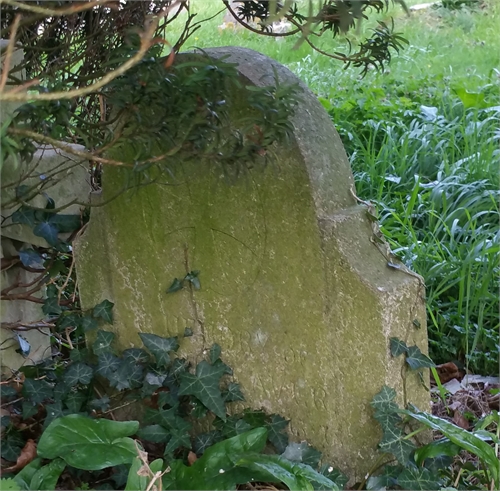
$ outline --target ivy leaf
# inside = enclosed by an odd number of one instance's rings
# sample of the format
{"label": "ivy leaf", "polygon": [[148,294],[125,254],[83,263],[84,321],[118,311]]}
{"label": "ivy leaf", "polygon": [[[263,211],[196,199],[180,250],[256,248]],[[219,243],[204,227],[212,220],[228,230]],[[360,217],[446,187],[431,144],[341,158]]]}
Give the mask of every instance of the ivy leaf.
{"label": "ivy leaf", "polygon": [[80,324],[84,331],[87,332],[95,329],[98,328],[98,323],[96,319],[88,315],[81,318]]}
{"label": "ivy leaf", "polygon": [[423,354],[420,349],[416,346],[412,346],[408,348],[406,361],[409,366],[414,370],[422,368],[426,368],[435,367],[435,365],[430,358]]}
{"label": "ivy leaf", "polygon": [[63,331],[67,328],[73,328],[79,326],[81,323],[81,319],[79,315],[77,314],[71,313],[66,315],[60,316],[57,322],[57,327],[59,331]]}
{"label": "ivy leaf", "polygon": [[190,282],[193,286],[195,290],[199,290],[201,287],[200,281],[198,277],[200,272],[201,271],[195,270],[187,274],[184,279]]}
{"label": "ivy leaf", "polygon": [[170,439],[169,439],[164,451],[164,455],[170,454],[180,447],[191,448],[191,443],[189,431],[191,427],[191,425],[185,421],[181,421],[183,422],[173,430]]}
{"label": "ivy leaf", "polygon": [[79,215],[59,214],[54,214],[49,218],[49,222],[61,233],[67,233],[72,232],[79,229],[81,225],[81,220]]}
{"label": "ivy leaf", "polygon": [[399,409],[398,405],[394,402],[393,402],[396,397],[396,392],[394,389],[384,385],[380,392],[376,394],[370,404],[377,410],[384,412],[397,412]]}
{"label": "ivy leaf", "polygon": [[166,293],[173,293],[179,291],[183,288],[183,282],[181,281],[177,278],[175,278],[173,282],[167,290]]}
{"label": "ivy leaf", "polygon": [[94,307],[93,312],[93,316],[96,318],[102,318],[106,323],[113,324],[113,318],[112,309],[115,304],[106,299]]}
{"label": "ivy leaf", "polygon": [[120,359],[111,353],[107,352],[103,352],[98,355],[98,365],[96,370],[96,374],[98,374],[104,377],[109,379],[118,368],[120,364]]}
{"label": "ivy leaf", "polygon": [[138,387],[142,385],[143,369],[142,365],[137,365],[129,360],[131,359],[121,360],[121,361],[117,369],[108,379],[110,381],[110,385],[118,390],[125,390],[125,389]]}
{"label": "ivy leaf", "polygon": [[168,366],[170,359],[169,352],[178,350],[179,346],[177,337],[164,338],[153,334],[139,333],[141,339],[145,346],[154,356],[158,365],[163,366]]}
{"label": "ivy leaf", "polygon": [[154,443],[161,443],[165,442],[169,439],[170,435],[169,431],[163,427],[157,424],[153,425],[149,425],[142,428],[137,432],[138,437],[144,440],[147,440]]}
{"label": "ivy leaf", "polygon": [[62,403],[60,400],[52,404],[48,404],[45,406],[46,410],[46,417],[44,423],[44,428],[48,426],[53,420],[59,417],[62,417],[64,414],[62,407]]}
{"label": "ivy leaf", "polygon": [[55,385],[54,389],[54,393],[53,397],[55,401],[60,401],[63,399],[67,396],[71,389],[69,385],[67,384],[62,380],[61,380]]}
{"label": "ivy leaf", "polygon": [[43,304],[42,309],[43,313],[47,315],[57,315],[62,313],[62,309],[59,304],[58,302],[58,298],[56,297],[48,297],[50,298],[46,298]]}
{"label": "ivy leaf", "polygon": [[44,221],[37,224],[33,229],[34,235],[44,238],[48,244],[54,247],[58,245],[59,241],[58,236],[58,231],[57,227],[52,224],[52,223],[48,221]]}
{"label": "ivy leaf", "polygon": [[205,450],[221,440],[221,433],[216,430],[196,435],[193,441],[193,449],[199,458],[205,451]]}
{"label": "ivy leaf", "polygon": [[268,439],[274,446],[279,453],[283,453],[288,445],[289,438],[287,433],[283,431],[288,426],[289,422],[284,418],[276,414],[272,414],[268,423],[267,421],[265,426],[268,431]]}
{"label": "ivy leaf", "polygon": [[185,337],[190,337],[194,335],[192,334],[194,334],[192,329],[188,327],[186,327],[183,335]]}
{"label": "ivy leaf", "polygon": [[38,409],[37,405],[33,405],[31,402],[27,401],[23,401],[22,404],[22,417],[25,421],[35,415],[38,411]]}
{"label": "ivy leaf", "polygon": [[227,388],[227,389],[223,394],[223,398],[225,402],[244,401],[245,399],[240,389],[240,385],[236,383],[230,383]]}
{"label": "ivy leaf", "polygon": [[210,359],[210,363],[213,365],[216,361],[220,359],[221,352],[221,348],[219,344],[215,343],[214,343],[210,349],[209,357]]}
{"label": "ivy leaf", "polygon": [[20,353],[23,357],[27,357],[29,354],[31,350],[31,346],[30,344],[25,338],[18,334],[16,334],[17,340],[19,344],[19,349],[15,351]]}
{"label": "ivy leaf", "polygon": [[30,228],[34,228],[36,223],[35,210],[32,209],[25,206],[23,206],[11,215],[11,219],[13,223],[17,223],[29,225]]}
{"label": "ivy leaf", "polygon": [[30,248],[19,251],[19,257],[22,263],[25,267],[36,268],[43,267],[44,259],[38,252],[31,248]]}
{"label": "ivy leaf", "polygon": [[323,475],[337,484],[340,489],[344,489],[347,484],[349,480],[348,476],[341,472],[339,469],[335,468],[329,464],[323,464],[320,469],[319,472]]}
{"label": "ivy leaf", "polygon": [[26,442],[19,433],[15,432],[10,432],[5,435],[6,436],[2,435],[2,444],[0,447],[0,456],[6,460],[16,462],[19,455]]}
{"label": "ivy leaf", "polygon": [[314,468],[317,467],[322,455],[322,453],[310,445],[306,442],[297,443],[293,442],[288,444],[281,456],[286,459],[291,461],[304,463]]}
{"label": "ivy leaf", "polygon": [[89,384],[92,379],[93,373],[92,368],[84,363],[80,362],[76,362],[71,365],[67,370],[64,376],[64,380],[68,385],[72,387],[80,383],[85,385]]}
{"label": "ivy leaf", "polygon": [[411,441],[403,439],[406,435],[402,429],[398,427],[385,427],[383,438],[379,445],[380,450],[384,452],[389,453],[395,456],[400,464],[405,465],[409,458],[412,451],[415,450],[415,446]]}
{"label": "ivy leaf", "polygon": [[112,351],[111,345],[115,337],[115,334],[108,331],[100,330],[97,332],[97,336],[94,342],[92,347],[94,354],[98,356],[103,353]]}
{"label": "ivy leaf", "polygon": [[196,374],[186,373],[180,374],[181,382],[179,391],[179,395],[192,395],[198,398],[207,408],[224,421],[226,420],[226,412],[219,385],[222,374],[220,370],[203,360],[196,366]]}
{"label": "ivy leaf", "polygon": [[390,348],[391,354],[394,358],[408,351],[408,348],[405,342],[395,337],[391,337],[393,338],[390,338]]}
{"label": "ivy leaf", "polygon": [[93,399],[89,404],[90,407],[102,412],[103,412],[109,409],[110,405],[110,399],[108,396],[104,396],[98,399]]}
{"label": "ivy leaf", "polygon": [[79,391],[80,392],[75,392],[68,395],[64,402],[66,406],[70,413],[78,413],[87,399],[87,396],[83,392]]}
{"label": "ivy leaf", "polygon": [[39,404],[48,399],[52,398],[53,392],[53,387],[44,380],[36,380],[28,378],[24,382],[22,390],[22,394],[26,399],[30,401],[34,404]]}
{"label": "ivy leaf", "polygon": [[148,363],[150,358],[148,354],[145,350],[138,348],[129,348],[122,353],[124,359],[129,359],[135,363],[140,364],[144,364]]}
{"label": "ivy leaf", "polygon": [[398,486],[406,490],[438,490],[442,488],[443,480],[437,476],[432,474],[429,470],[425,468],[407,467],[398,477]]}

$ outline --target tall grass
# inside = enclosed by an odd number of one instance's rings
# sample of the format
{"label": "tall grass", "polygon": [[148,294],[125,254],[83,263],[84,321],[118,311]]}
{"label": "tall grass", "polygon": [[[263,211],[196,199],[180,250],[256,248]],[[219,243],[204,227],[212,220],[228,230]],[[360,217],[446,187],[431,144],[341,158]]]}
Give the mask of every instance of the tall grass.
{"label": "tall grass", "polygon": [[[203,26],[191,41],[193,46],[202,47],[236,45],[255,49],[287,65],[315,92],[331,115],[350,156],[359,195],[378,203],[382,228],[395,253],[408,265],[424,277],[427,285],[427,302],[430,354],[436,362],[459,361],[476,373],[498,374],[499,284],[500,264],[499,200],[500,84],[500,1],[486,0],[480,8],[451,10],[433,7],[407,17],[397,8],[377,18],[384,20],[395,14],[395,26],[411,43],[406,50],[395,57],[383,73],[372,71],[362,80],[354,69],[345,70],[335,61],[313,52],[305,43],[293,50],[295,40],[266,38],[238,29],[219,30],[222,14]],[[201,18],[214,14],[219,3],[214,0],[193,0]],[[325,40],[320,41],[320,47],[342,51],[346,40]],[[373,26],[376,18],[362,25],[364,34]],[[406,0],[410,6],[420,1]]]}

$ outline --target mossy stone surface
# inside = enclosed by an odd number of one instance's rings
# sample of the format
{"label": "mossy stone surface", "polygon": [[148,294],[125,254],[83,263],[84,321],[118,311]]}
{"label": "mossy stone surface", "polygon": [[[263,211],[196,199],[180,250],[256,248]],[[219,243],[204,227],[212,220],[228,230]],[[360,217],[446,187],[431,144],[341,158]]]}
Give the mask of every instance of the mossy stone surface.
{"label": "mossy stone surface", "polygon": [[[356,204],[350,191],[353,179],[345,151],[329,118],[313,94],[303,87],[302,103],[294,117],[294,141],[277,149],[278,161],[264,169],[255,169],[229,185],[217,165],[203,166],[192,160],[176,164],[176,185],[155,184],[124,193],[105,206],[94,208],[87,230],[76,245],[77,270],[83,308],[89,308],[106,298],[114,303],[114,328],[122,348],[141,345],[138,333],[149,332],[163,336],[182,335],[188,326],[195,334],[181,341],[181,351],[197,361],[214,342],[221,346],[223,360],[232,368],[250,406],[281,414],[291,421],[290,431],[296,440],[306,439],[325,453],[325,458],[354,478],[362,477],[377,457],[376,446],[381,435],[369,402],[385,383],[396,389],[401,402],[410,401],[423,409],[428,409],[428,395],[415,374],[404,375],[402,358],[394,359],[389,354],[389,338],[395,336],[426,351],[425,310],[417,278],[391,268],[371,239],[373,231],[365,209]],[[268,85],[277,73],[283,83],[299,82],[286,68],[260,54],[242,48],[221,48],[208,51],[214,56],[230,55],[248,84]],[[102,201],[121,190],[127,169],[105,168]],[[181,278],[191,270],[200,270],[201,290],[187,288],[175,293],[165,293],[174,278]],[[423,328],[417,330],[411,321],[418,319]],[[127,160],[127,149],[121,149],[120,159]]]}

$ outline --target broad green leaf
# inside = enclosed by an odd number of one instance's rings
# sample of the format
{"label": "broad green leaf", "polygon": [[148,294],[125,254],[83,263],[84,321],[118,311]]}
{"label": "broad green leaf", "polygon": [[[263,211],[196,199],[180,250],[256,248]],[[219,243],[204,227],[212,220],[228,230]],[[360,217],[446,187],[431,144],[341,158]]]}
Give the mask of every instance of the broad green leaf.
{"label": "broad green leaf", "polygon": [[127,437],[136,433],[140,424],[136,421],[119,422],[102,419],[95,420],[79,415],[68,415],[53,421],[42,435],[38,444],[38,455],[43,458],[52,459],[60,457],[69,465],[81,470],[98,470],[122,464],[130,464],[137,453],[134,441]]}
{"label": "broad green leaf", "polygon": [[173,351],[178,351],[179,345],[177,337],[172,337],[166,338],[155,335],[156,334],[138,333],[144,345],[154,356],[158,365],[163,366],[168,366],[170,362],[170,357],[169,353]]}
{"label": "broad green leaf", "polygon": [[196,374],[184,373],[180,376],[181,382],[179,391],[179,395],[192,395],[198,398],[207,408],[224,421],[226,420],[226,412],[219,385],[222,374],[220,370],[203,360],[196,366]]}
{"label": "broad green leaf", "polygon": [[239,459],[235,464],[240,467],[245,467],[252,471],[265,472],[282,482],[291,490],[314,490],[313,482],[323,488],[334,490],[339,490],[338,486],[332,481],[316,471],[311,467],[305,464],[291,462],[279,456],[274,455],[248,454]]}
{"label": "broad green leaf", "polygon": [[461,448],[446,438],[436,440],[419,448],[416,449],[414,455],[414,459],[416,463],[419,467],[423,466],[426,459],[430,459],[435,458],[439,456],[445,455],[451,457],[457,456]]}
{"label": "broad green leaf", "polygon": [[42,467],[36,471],[31,480],[30,486],[29,490],[39,490],[43,491],[54,490],[61,474],[65,468],[67,464],[60,458],[52,461]]}
{"label": "broad green leaf", "polygon": [[53,387],[44,380],[37,380],[29,378],[26,378],[23,384],[22,393],[23,396],[34,404],[39,404],[48,399],[52,398],[53,392]]}
{"label": "broad green leaf", "polygon": [[416,346],[412,346],[408,348],[407,353],[406,362],[413,370],[417,370],[421,368],[426,368],[435,367],[435,365],[430,358],[423,354],[420,349]]}
{"label": "broad green leaf", "polygon": [[112,351],[111,345],[115,337],[115,334],[111,332],[102,330],[98,330],[97,335],[92,347],[94,354],[98,356],[103,353],[110,352]]}
{"label": "broad green leaf", "polygon": [[138,437],[144,440],[147,440],[156,443],[161,443],[165,442],[169,439],[170,435],[170,431],[169,431],[162,426],[156,424],[154,425],[149,425],[142,428],[137,432]]}
{"label": "broad green leaf", "polygon": [[96,318],[102,318],[106,323],[113,324],[113,316],[112,309],[115,304],[110,301],[106,299],[94,307],[93,312],[93,316]]}
{"label": "broad green leaf", "polygon": [[390,346],[391,356],[396,357],[408,351],[408,348],[405,342],[397,338],[393,337],[391,338],[390,339]]}
{"label": "broad green leaf", "polygon": [[191,490],[234,489],[236,485],[249,482],[252,477],[258,476],[236,469],[232,457],[250,452],[260,452],[264,449],[267,438],[267,430],[263,428],[258,428],[251,431],[217,443],[208,448],[203,455],[189,467],[184,465],[181,461],[174,461],[170,464],[172,469],[168,480],[168,489]]}
{"label": "broad green leaf", "polygon": [[58,231],[57,227],[48,221],[44,221],[37,224],[33,229],[34,235],[41,237],[46,240],[48,244],[54,247],[58,245],[59,241],[58,236]]}
{"label": "broad green leaf", "polygon": [[413,467],[407,467],[398,477],[398,485],[405,490],[437,490],[441,489],[443,483],[443,479],[441,479],[437,476],[433,475],[429,470],[424,468],[420,469]]}
{"label": "broad green leaf", "polygon": [[[139,476],[138,474],[139,470],[144,466],[142,462],[137,456],[133,461],[129,472],[127,481],[125,491],[144,491],[147,489],[151,479],[149,476]],[[163,459],[157,459],[150,463],[149,467],[153,474],[161,471],[163,467]]]}
{"label": "broad green leaf", "polygon": [[5,491],[21,491],[22,489],[19,485],[14,479],[10,478],[1,478],[0,481],[0,490]]}
{"label": "broad green leaf", "polygon": [[80,383],[84,385],[89,384],[92,379],[93,375],[93,371],[91,367],[82,362],[76,362],[71,365],[67,370],[64,375],[64,379],[65,383],[72,387]]}
{"label": "broad green leaf", "polygon": [[37,471],[41,468],[42,462],[42,458],[36,458],[28,464],[20,471],[16,475],[13,479],[17,482],[20,488],[27,491],[31,489],[30,486],[33,478]]}
{"label": "broad green leaf", "polygon": [[477,92],[470,92],[464,88],[456,88],[455,92],[462,102],[465,108],[467,109],[472,107],[481,109],[487,107],[488,104],[485,101],[485,93]]}
{"label": "broad green leaf", "polygon": [[402,413],[410,416],[430,428],[438,431],[459,447],[475,455],[487,465],[492,477],[496,483],[500,483],[500,464],[498,459],[495,454],[495,450],[487,443],[473,434],[443,419],[421,411],[415,410],[401,410]]}

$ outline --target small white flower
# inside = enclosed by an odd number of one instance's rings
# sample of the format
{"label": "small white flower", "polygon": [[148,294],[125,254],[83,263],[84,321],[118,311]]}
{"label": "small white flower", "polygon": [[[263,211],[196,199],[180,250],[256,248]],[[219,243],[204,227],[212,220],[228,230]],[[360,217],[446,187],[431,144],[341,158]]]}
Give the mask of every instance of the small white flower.
{"label": "small white flower", "polygon": [[328,469],[328,472],[332,472],[334,469],[331,465]]}
{"label": "small white flower", "polygon": [[221,474],[225,472],[224,469],[220,469],[219,472],[219,474]]}

